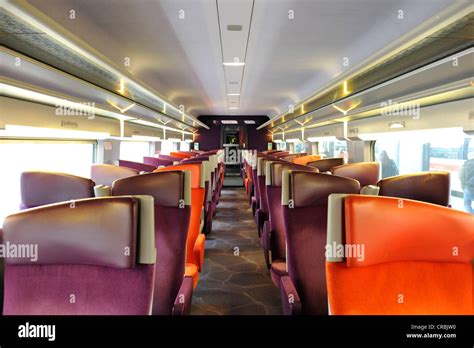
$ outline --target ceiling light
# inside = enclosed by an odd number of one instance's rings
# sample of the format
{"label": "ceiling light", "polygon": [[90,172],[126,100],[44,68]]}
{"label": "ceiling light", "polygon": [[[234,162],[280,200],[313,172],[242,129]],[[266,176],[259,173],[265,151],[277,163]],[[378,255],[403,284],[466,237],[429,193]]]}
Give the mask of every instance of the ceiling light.
{"label": "ceiling light", "polygon": [[227,25],[227,30],[230,31],[242,31],[243,26],[241,25]]}
{"label": "ceiling light", "polygon": [[236,120],[222,120],[221,123],[224,124],[238,124],[238,121]]}
{"label": "ceiling light", "polygon": [[244,123],[247,124],[254,124],[257,123],[253,120],[244,120]]}
{"label": "ceiling light", "polygon": [[229,82],[229,84],[235,85],[239,83],[240,82],[231,81],[233,82]]}
{"label": "ceiling light", "polygon": [[185,139],[184,142],[188,143],[192,143],[194,141],[191,139]]}
{"label": "ceiling light", "polygon": [[275,143],[282,143],[283,141],[279,139],[277,139],[272,141]]}
{"label": "ceiling light", "polygon": [[289,138],[291,139],[286,139],[286,142],[291,143],[298,143],[303,142],[298,138]]}
{"label": "ceiling light", "polygon": [[131,136],[134,140],[151,141],[161,141],[161,138],[159,137],[147,136],[139,135],[135,135],[135,134]]}
{"label": "ceiling light", "polygon": [[238,107],[229,107],[229,110],[234,110],[238,109]]}
{"label": "ceiling light", "polygon": [[310,142],[314,142],[329,141],[333,141],[337,140],[335,136],[323,136],[321,137],[309,137],[306,139]]}
{"label": "ceiling light", "polygon": [[170,141],[175,142],[181,142],[181,139],[177,138],[169,138],[166,140]]}
{"label": "ceiling light", "polygon": [[245,64],[245,62],[224,62],[223,64],[224,66],[237,67],[244,66]]}
{"label": "ceiling light", "polygon": [[240,93],[227,93],[227,96],[240,96]]}
{"label": "ceiling light", "polygon": [[405,122],[391,122],[393,123],[389,123],[389,128],[394,129],[398,129],[405,128]]}
{"label": "ceiling light", "polygon": [[0,136],[15,137],[46,138],[77,139],[105,139],[110,137],[110,133],[101,132],[85,131],[71,130],[50,128],[36,127],[25,126],[17,125],[5,125],[5,130],[0,130]]}

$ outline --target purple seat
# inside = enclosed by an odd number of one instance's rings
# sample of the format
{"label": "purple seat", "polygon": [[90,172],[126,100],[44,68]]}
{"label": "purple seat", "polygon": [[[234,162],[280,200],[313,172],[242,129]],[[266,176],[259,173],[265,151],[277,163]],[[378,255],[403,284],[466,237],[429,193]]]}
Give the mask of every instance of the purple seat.
{"label": "purple seat", "polygon": [[389,196],[417,200],[444,206],[449,206],[450,188],[450,176],[449,172],[421,172],[423,173],[410,174],[395,176],[380,180],[377,184],[380,188],[379,196]]}
{"label": "purple seat", "polygon": [[269,211],[269,219],[264,225],[262,236],[262,243],[264,252],[264,256],[267,266],[270,270],[273,282],[278,288],[280,285],[280,277],[286,274],[286,236],[282,213],[282,203],[281,199],[282,189],[282,179],[283,171],[293,170],[315,172],[319,172],[316,168],[290,163],[266,161],[266,193]]}
{"label": "purple seat", "polygon": [[152,203],[151,197],[115,197],[76,200],[72,207],[70,201],[27,210],[6,217],[3,228],[3,241],[12,245],[27,245],[30,252],[25,258],[5,257],[5,287],[3,315],[146,315],[151,313],[154,273],[155,250],[153,246],[154,238],[151,222],[145,218],[152,217],[151,211]]}
{"label": "purple seat", "polygon": [[26,171],[21,174],[21,202],[20,209],[25,209],[60,202],[85,198],[89,198],[94,197],[94,182],[89,179],[64,173],[41,171]]}
{"label": "purple seat", "polygon": [[125,160],[120,160],[119,158],[119,166],[130,168],[136,170],[140,172],[153,172],[156,168],[156,166],[138,162],[129,161]]}
{"label": "purple seat", "polygon": [[283,310],[284,314],[313,314],[324,315],[328,314],[327,297],[325,277],[325,256],[328,198],[331,193],[359,193],[360,186],[358,181],[347,178],[325,174],[296,171],[284,171],[282,179],[282,214],[286,232],[287,262],[288,275],[280,278],[280,286]]}
{"label": "purple seat", "polygon": [[126,178],[118,180],[113,183],[112,196],[131,195],[151,195],[154,199],[154,203],[156,254],[156,280],[154,288],[153,309],[152,313],[156,315],[183,314],[189,313],[192,299],[193,281],[192,277],[184,277],[186,260],[186,243],[191,211],[191,191],[190,174],[182,171],[164,171]]}
{"label": "purple seat", "polygon": [[134,169],[118,166],[106,164],[95,164],[91,166],[91,178],[95,183],[97,185],[101,185],[112,186],[113,181],[123,178],[133,176],[139,175],[139,171]]}
{"label": "purple seat", "polygon": [[321,173],[330,171],[334,167],[339,166],[344,164],[344,162],[343,158],[324,158],[326,159],[315,160],[317,161],[308,162],[307,165],[313,167],[317,168]]}
{"label": "purple seat", "polygon": [[380,162],[358,162],[338,166],[331,168],[331,174],[341,176],[354,179],[359,181],[361,187],[372,185],[376,185],[379,180],[380,176]]}
{"label": "purple seat", "polygon": [[169,161],[173,162],[172,163],[176,162],[180,162],[183,158],[172,156],[159,154],[159,157],[157,158]]}
{"label": "purple seat", "polygon": [[160,158],[154,157],[144,156],[143,158],[143,162],[146,164],[151,165],[156,167],[163,166],[168,166],[173,165],[173,161],[168,160]]}

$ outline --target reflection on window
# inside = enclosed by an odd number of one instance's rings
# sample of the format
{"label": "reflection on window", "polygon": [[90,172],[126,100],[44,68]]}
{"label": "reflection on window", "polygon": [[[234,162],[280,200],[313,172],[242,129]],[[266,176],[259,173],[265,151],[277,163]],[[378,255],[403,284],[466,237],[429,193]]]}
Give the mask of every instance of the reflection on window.
{"label": "reflection on window", "polygon": [[387,135],[376,141],[374,149],[376,159],[381,163],[382,178],[402,174],[414,173],[424,171],[446,171],[450,173],[450,203],[453,208],[473,212],[471,205],[473,200],[474,186],[474,140],[464,134],[460,129],[439,129],[437,130],[393,133]]}
{"label": "reflection on window", "polygon": [[127,141],[121,141],[120,146],[120,159],[125,160],[137,162],[143,162],[143,156],[150,156],[150,146],[149,142]]}
{"label": "reflection on window", "polygon": [[318,151],[322,158],[333,158],[335,157],[340,158],[344,158],[344,163],[348,163],[347,141],[331,140],[329,141],[318,141]]}
{"label": "reflection on window", "polygon": [[287,143],[285,142],[277,142],[276,145],[276,149],[280,151],[285,151],[287,148]]}
{"label": "reflection on window", "polygon": [[301,153],[306,152],[306,143],[300,142],[294,144],[294,153]]}
{"label": "reflection on window", "polygon": [[90,169],[94,156],[94,145],[91,143],[41,142],[26,141],[24,142],[0,142],[0,163],[2,163],[2,169],[0,172],[0,227],[5,217],[18,211],[21,199],[20,196],[20,177],[22,172],[30,170],[42,170],[62,172],[89,178],[90,176]]}

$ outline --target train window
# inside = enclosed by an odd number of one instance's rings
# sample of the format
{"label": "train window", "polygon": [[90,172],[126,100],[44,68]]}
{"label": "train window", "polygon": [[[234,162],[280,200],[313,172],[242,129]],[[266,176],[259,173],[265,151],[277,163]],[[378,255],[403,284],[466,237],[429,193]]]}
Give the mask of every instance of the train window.
{"label": "train window", "polygon": [[150,156],[150,142],[128,141],[121,141],[120,146],[120,159],[138,162],[143,162],[143,156]]}
{"label": "train window", "polygon": [[294,153],[299,153],[306,152],[306,143],[302,142],[299,142],[294,144]]}
{"label": "train window", "polygon": [[318,141],[318,151],[322,158],[341,157],[345,159],[345,163],[348,160],[347,141],[333,140],[328,141]]}
{"label": "train window", "polygon": [[2,163],[2,169],[0,172],[0,196],[8,198],[0,200],[0,227],[5,217],[13,213],[18,211],[20,203],[20,177],[22,172],[30,170],[45,170],[62,172],[90,178],[90,166],[94,161],[94,142],[34,141],[0,141],[0,163]]}
{"label": "train window", "polygon": [[283,151],[287,149],[287,143],[285,142],[277,142],[276,145],[276,149],[280,151]]}
{"label": "train window", "polygon": [[175,150],[173,145],[174,145],[173,141],[169,140],[163,140],[161,143],[161,147],[160,154],[167,155],[171,154],[169,153]]}
{"label": "train window", "polygon": [[380,138],[375,143],[374,151],[375,159],[381,163],[382,173],[382,178],[402,174],[414,173],[422,171],[449,171],[450,175],[450,203],[453,208],[473,212],[470,206],[474,192],[474,140],[457,129],[441,129],[437,130],[393,133]]}
{"label": "train window", "polygon": [[182,151],[190,151],[190,143],[188,142],[183,141],[179,143],[179,150]]}

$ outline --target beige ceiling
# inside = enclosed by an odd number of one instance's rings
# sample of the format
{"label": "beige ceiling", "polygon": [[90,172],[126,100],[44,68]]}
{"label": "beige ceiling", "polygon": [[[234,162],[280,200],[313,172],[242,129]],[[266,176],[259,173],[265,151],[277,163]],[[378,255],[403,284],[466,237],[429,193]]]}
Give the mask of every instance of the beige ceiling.
{"label": "beige ceiling", "polygon": [[[194,115],[266,115],[273,117],[288,109],[288,105],[300,102],[343,72],[450,5],[456,0],[135,0],[28,0],[31,4],[128,71],[138,80],[150,86],[175,105],[184,105],[187,113]],[[224,67],[222,63],[236,60],[247,63],[240,67]],[[228,31],[227,25],[242,25],[242,31]],[[130,58],[130,67],[123,64],[125,57]],[[349,66],[343,66],[344,57],[349,58]],[[70,18],[70,10],[75,10],[75,19]],[[399,10],[403,10],[403,19],[398,18]],[[228,107],[239,107],[235,111]]]}

